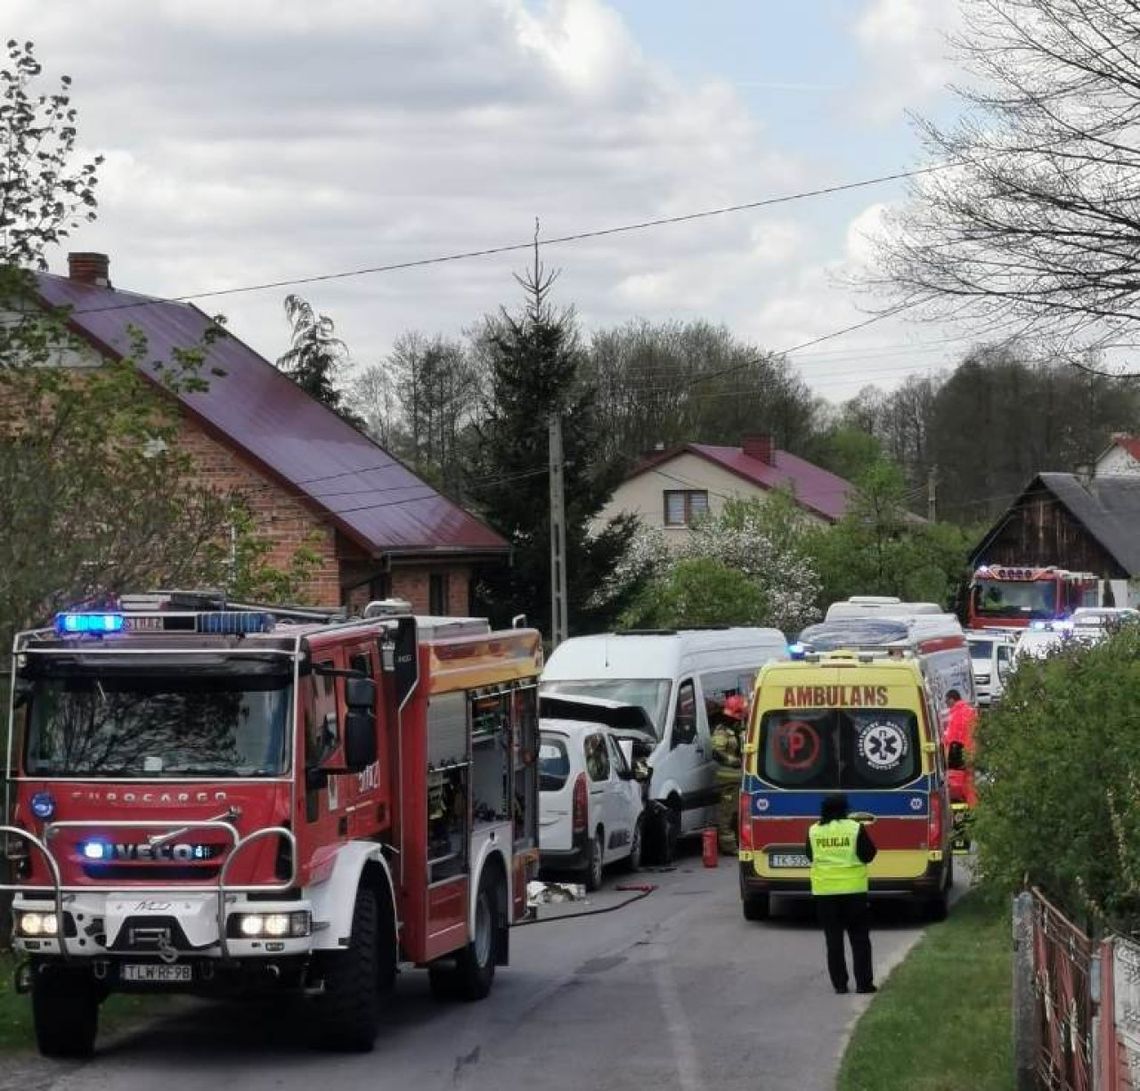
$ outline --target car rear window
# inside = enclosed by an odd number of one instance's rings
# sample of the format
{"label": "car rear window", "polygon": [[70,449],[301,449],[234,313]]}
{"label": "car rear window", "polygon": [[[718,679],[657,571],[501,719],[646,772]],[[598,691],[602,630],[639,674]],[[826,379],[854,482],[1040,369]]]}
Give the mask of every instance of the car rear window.
{"label": "car rear window", "polygon": [[895,789],[914,780],[921,771],[917,718],[912,711],[887,709],[845,710],[821,709],[789,709],[766,712],[761,723],[760,776],[774,786],[791,789],[836,790]]}
{"label": "car rear window", "polygon": [[540,791],[554,792],[563,789],[569,775],[570,765],[568,753],[564,737],[543,733],[540,740],[539,761],[539,785]]}

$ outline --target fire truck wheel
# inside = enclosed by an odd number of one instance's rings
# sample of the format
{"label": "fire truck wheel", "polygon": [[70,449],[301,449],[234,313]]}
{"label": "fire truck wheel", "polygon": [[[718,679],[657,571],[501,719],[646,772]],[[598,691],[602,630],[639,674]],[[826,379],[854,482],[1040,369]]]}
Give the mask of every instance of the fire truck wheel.
{"label": "fire truck wheel", "polygon": [[356,895],[349,948],[342,952],[325,953],[322,966],[324,991],[315,1001],[316,1010],[313,1025],[316,1044],[323,1048],[349,1052],[367,1052],[373,1049],[379,1023],[382,968],[381,944],[392,941],[380,935],[382,916],[375,891],[362,884]]}
{"label": "fire truck wheel", "polygon": [[58,1058],[84,1058],[92,1055],[97,1031],[100,996],[94,982],[84,975],[45,970],[34,975],[32,986],[33,1021],[38,1049],[43,1056]]}
{"label": "fire truck wheel", "polygon": [[588,846],[587,861],[584,880],[585,889],[592,892],[598,890],[602,884],[604,864],[604,835],[600,828]]}
{"label": "fire truck wheel", "polygon": [[476,902],[474,934],[470,943],[456,955],[455,983],[458,999],[473,1001],[485,998],[491,990],[499,951],[500,937],[507,927],[506,912],[506,888],[502,873],[496,868],[487,865],[481,875]]}

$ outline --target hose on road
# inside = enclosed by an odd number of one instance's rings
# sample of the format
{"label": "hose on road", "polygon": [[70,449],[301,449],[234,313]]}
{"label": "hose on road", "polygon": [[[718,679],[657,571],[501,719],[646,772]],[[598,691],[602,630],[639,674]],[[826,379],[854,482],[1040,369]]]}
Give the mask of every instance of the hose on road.
{"label": "hose on road", "polygon": [[634,903],[643,899],[653,892],[658,889],[657,884],[625,884],[617,885],[614,889],[620,892],[635,892],[632,896],[614,905],[544,918],[537,917],[517,923],[513,927],[522,927],[546,923],[551,923],[609,913],[625,908]]}

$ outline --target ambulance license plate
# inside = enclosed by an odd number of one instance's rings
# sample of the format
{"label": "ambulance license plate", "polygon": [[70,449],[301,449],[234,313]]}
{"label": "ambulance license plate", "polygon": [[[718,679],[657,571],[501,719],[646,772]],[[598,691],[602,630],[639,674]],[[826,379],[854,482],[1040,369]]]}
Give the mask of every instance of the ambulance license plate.
{"label": "ambulance license plate", "polygon": [[188,964],[163,965],[155,964],[124,964],[121,969],[121,980],[135,982],[152,982],[156,983],[179,982],[192,982],[192,966]]}
{"label": "ambulance license plate", "polygon": [[771,853],[768,858],[769,866],[774,869],[783,868],[789,868],[806,869],[810,867],[810,862],[806,855],[794,853]]}

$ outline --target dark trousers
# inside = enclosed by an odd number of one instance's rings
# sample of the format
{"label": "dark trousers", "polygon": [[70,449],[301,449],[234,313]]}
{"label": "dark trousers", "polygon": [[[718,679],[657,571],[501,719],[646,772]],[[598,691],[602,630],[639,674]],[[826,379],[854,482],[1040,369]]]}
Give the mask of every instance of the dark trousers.
{"label": "dark trousers", "polygon": [[867,894],[818,895],[814,899],[825,936],[829,977],[834,987],[840,990],[848,986],[848,976],[844,944],[844,932],[850,937],[854,977],[857,988],[866,988],[873,984],[872,956],[869,934],[869,903]]}

